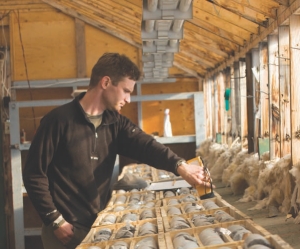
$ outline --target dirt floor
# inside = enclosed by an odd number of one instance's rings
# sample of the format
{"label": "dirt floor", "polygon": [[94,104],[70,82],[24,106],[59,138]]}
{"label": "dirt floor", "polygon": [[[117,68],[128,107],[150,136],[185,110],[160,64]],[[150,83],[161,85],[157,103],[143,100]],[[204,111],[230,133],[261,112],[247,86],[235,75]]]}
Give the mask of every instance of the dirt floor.
{"label": "dirt floor", "polygon": [[286,214],[280,214],[276,217],[268,218],[269,211],[267,209],[257,210],[248,210],[256,205],[256,201],[244,203],[240,202],[236,202],[243,196],[241,195],[233,195],[232,191],[231,191],[230,187],[226,187],[221,183],[214,183],[216,187],[215,191],[225,200],[232,205],[245,214],[251,217],[255,223],[263,227],[271,233],[279,235],[282,239],[291,245],[294,249],[300,249],[300,224],[295,224],[293,218],[286,220]]}

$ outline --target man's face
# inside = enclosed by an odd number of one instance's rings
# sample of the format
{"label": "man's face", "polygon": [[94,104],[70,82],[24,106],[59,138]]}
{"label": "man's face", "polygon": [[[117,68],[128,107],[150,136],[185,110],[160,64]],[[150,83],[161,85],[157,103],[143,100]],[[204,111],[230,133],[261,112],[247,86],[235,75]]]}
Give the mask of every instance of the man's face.
{"label": "man's face", "polygon": [[107,109],[116,111],[120,112],[121,108],[127,103],[130,103],[130,95],[133,91],[134,89],[135,81],[132,80],[126,77],[122,80],[116,85],[113,85],[111,80],[109,78],[109,84],[107,88],[105,90],[103,97],[104,103]]}

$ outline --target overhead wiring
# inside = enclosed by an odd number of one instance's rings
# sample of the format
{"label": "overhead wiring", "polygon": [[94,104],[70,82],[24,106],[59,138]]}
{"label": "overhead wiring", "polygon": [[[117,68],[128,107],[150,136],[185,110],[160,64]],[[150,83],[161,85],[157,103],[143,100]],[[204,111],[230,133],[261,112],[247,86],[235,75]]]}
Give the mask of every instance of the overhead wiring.
{"label": "overhead wiring", "polygon": [[[30,99],[33,100],[33,96],[32,94],[31,87],[29,79],[27,64],[26,59],[25,53],[24,46],[22,38],[21,30],[20,19],[19,11],[17,11],[17,15],[14,11],[15,15],[16,14],[18,26],[19,36],[21,46],[22,50],[22,52],[24,63],[25,70],[26,76],[26,78],[28,85],[30,95]],[[34,107],[32,107],[32,112],[34,119],[33,117],[34,129],[35,131],[37,128],[35,114]]]}

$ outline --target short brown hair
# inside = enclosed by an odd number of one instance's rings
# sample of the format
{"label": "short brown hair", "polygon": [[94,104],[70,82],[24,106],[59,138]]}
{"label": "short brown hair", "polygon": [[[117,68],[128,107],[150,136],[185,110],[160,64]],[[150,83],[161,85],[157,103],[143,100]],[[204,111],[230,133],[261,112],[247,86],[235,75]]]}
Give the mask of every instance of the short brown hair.
{"label": "short brown hair", "polygon": [[110,76],[113,85],[117,85],[119,81],[126,77],[132,80],[137,81],[139,78],[141,73],[137,66],[130,60],[127,56],[116,53],[106,53],[102,55],[94,66],[92,70],[89,87],[92,88],[96,86],[101,79],[105,76]]}

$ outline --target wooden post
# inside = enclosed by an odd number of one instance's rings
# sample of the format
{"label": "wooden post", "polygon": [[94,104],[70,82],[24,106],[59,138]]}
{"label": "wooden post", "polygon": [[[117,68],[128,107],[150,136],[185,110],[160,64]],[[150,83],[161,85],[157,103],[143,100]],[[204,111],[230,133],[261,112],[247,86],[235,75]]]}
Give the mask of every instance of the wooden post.
{"label": "wooden post", "polygon": [[235,138],[234,134],[237,134],[237,127],[236,110],[236,102],[235,104],[236,99],[236,95],[235,80],[235,72],[233,64],[230,68],[230,85],[231,91],[230,102],[231,118],[231,122],[230,135],[232,138],[233,141],[236,137]]}
{"label": "wooden post", "polygon": [[260,87],[261,115],[261,132],[260,136],[263,137],[269,137],[270,132],[269,131],[269,92],[268,71],[268,43],[266,42],[262,42],[259,44],[260,62],[259,74],[260,76]]}
{"label": "wooden post", "polygon": [[248,130],[247,111],[247,98],[249,97],[253,97],[247,95],[246,82],[246,63],[244,59],[241,59],[239,62],[239,77],[240,93],[241,115],[241,140],[244,143],[242,144],[247,144],[246,141],[246,140],[248,136]]}
{"label": "wooden post", "polygon": [[292,15],[290,18],[290,56],[291,62],[290,66],[291,78],[291,122],[292,144],[291,150],[292,158],[292,165],[294,165],[300,161],[300,155],[299,151],[300,145],[300,118],[299,120],[300,112],[300,83],[299,85],[300,79],[300,72],[299,68],[300,62],[300,39],[299,41],[300,33],[300,15]]}
{"label": "wooden post", "polygon": [[279,56],[278,47],[278,35],[269,35],[268,38],[268,46],[269,74],[268,72],[269,78],[270,104],[270,111],[269,115],[270,125],[270,159],[279,158],[281,154],[280,151],[281,140],[280,139],[281,136],[280,131],[280,117],[279,86],[279,67],[278,54]]}
{"label": "wooden post", "polygon": [[225,89],[224,88],[225,83],[224,78],[224,72],[220,72],[217,77],[218,98],[218,117],[219,121],[218,132],[222,133],[221,134],[222,139],[221,142],[222,144],[226,143],[225,131],[226,127],[225,120],[225,110],[224,93]]}
{"label": "wooden post", "polygon": [[[1,243],[0,244],[0,249],[4,249],[8,248],[7,243],[8,238],[7,237],[7,223],[8,215],[6,211],[8,209],[10,196],[7,196],[7,189],[6,189],[9,184],[7,180],[5,169],[6,164],[5,160],[7,156],[5,152],[7,152],[7,145],[8,147],[6,136],[2,128],[5,127],[5,120],[7,108],[3,105],[3,101],[0,102],[0,108],[1,119],[0,136],[0,191],[0,239]],[[1,53],[0,58],[5,65],[8,61]],[[3,79],[5,71],[0,70],[0,78]],[[0,97],[1,95],[1,101],[4,97],[1,90]],[[1,40],[0,39],[0,46],[5,44],[1,44]],[[0,28],[5,29],[2,27],[0,23]],[[2,82],[3,85],[7,82]]]}
{"label": "wooden post", "polygon": [[260,92],[259,71],[259,52],[258,48],[255,48],[251,50],[252,56],[252,67],[251,69],[253,77],[252,76],[254,89],[253,91],[254,97],[253,103],[254,105],[254,136],[253,140],[254,146],[254,152],[258,152],[258,138],[260,135],[260,123],[261,113],[260,96]]}
{"label": "wooden post", "polygon": [[284,156],[291,153],[291,108],[290,93],[291,95],[290,88],[291,90],[290,81],[290,57],[289,38],[290,40],[289,33],[289,26],[281,26],[278,28],[279,40],[279,76],[280,92],[279,96],[280,100],[280,111],[281,123],[280,121],[281,127],[280,137],[281,145],[281,153],[280,157]]}
{"label": "wooden post", "polygon": [[[226,143],[230,146],[232,143],[232,137],[230,134],[232,123],[232,118],[231,120],[232,112],[232,108],[230,99],[229,100],[229,110],[226,110],[225,108],[225,118],[226,130],[225,128]],[[225,82],[225,91],[229,89],[230,91],[230,98],[231,98],[232,91],[231,86],[231,68],[229,67],[227,68],[226,68],[224,72]],[[225,95],[224,98],[225,100]]]}
{"label": "wooden post", "polygon": [[218,96],[217,83],[216,76],[214,76],[213,79],[213,90],[214,88],[213,93],[214,99],[213,103],[214,102],[213,106],[214,122],[213,124],[214,128],[214,132],[213,134],[216,139],[216,133],[219,132],[219,127],[218,110]]}
{"label": "wooden post", "polygon": [[254,121],[254,96],[255,96],[254,92],[253,79],[252,74],[253,76],[252,69],[252,56],[251,52],[250,52],[246,54],[246,94],[248,97],[246,98],[247,102],[247,113],[248,137],[247,136],[248,142],[248,153],[250,153],[254,152],[254,126],[255,128]]}
{"label": "wooden post", "polygon": [[212,98],[211,91],[211,79],[206,79],[204,82],[203,86],[204,96],[205,114],[205,116],[206,124],[205,122],[206,130],[205,139],[211,138],[212,136],[212,105],[211,96]]}
{"label": "wooden post", "polygon": [[[235,136],[241,136],[241,102],[240,81],[240,77],[239,62],[234,62],[234,76],[235,94],[235,107],[236,113],[235,111],[236,117],[236,134],[233,134],[235,138]],[[242,139],[241,140],[242,142]]]}

